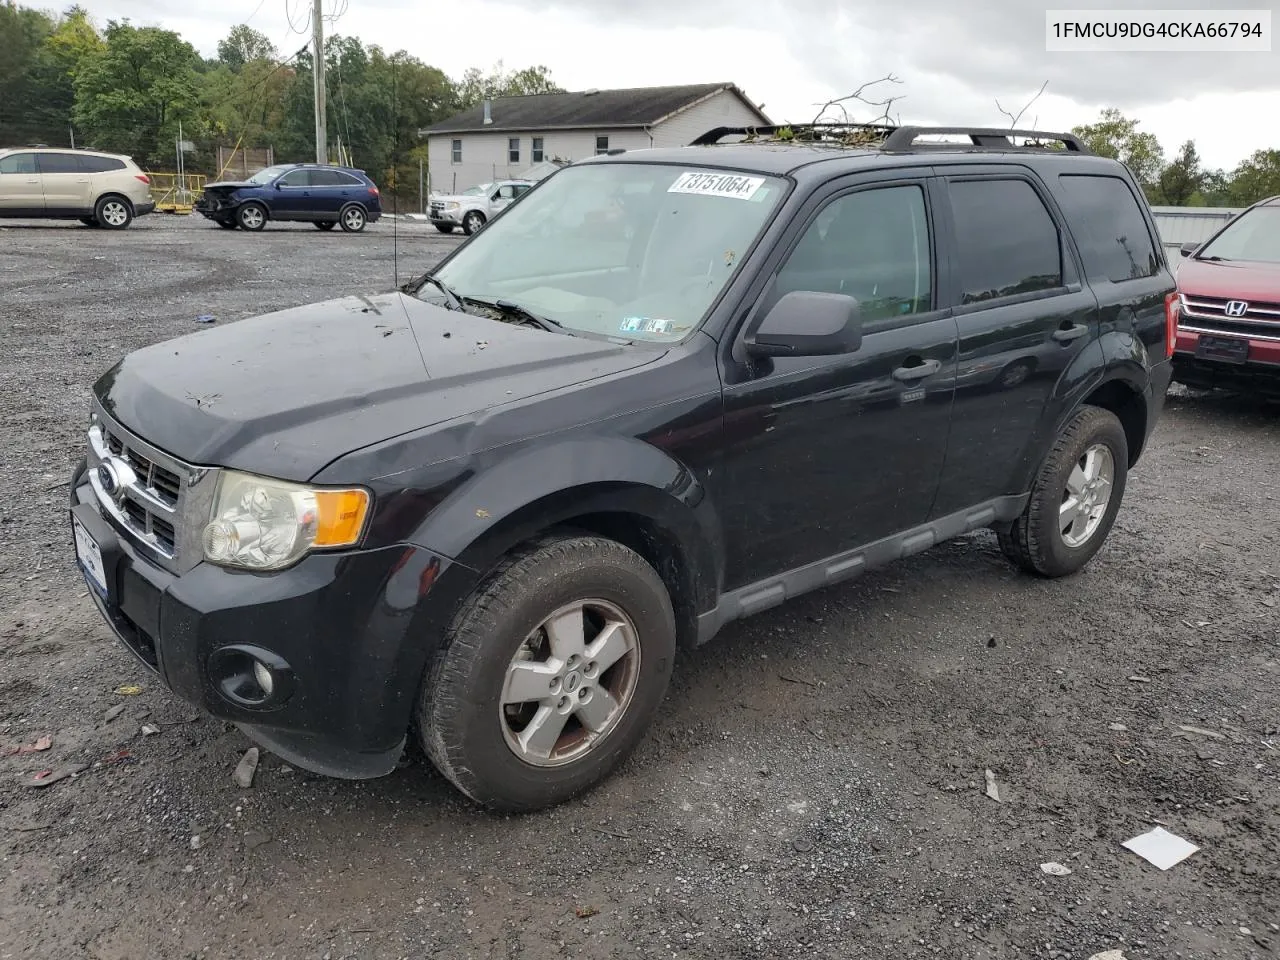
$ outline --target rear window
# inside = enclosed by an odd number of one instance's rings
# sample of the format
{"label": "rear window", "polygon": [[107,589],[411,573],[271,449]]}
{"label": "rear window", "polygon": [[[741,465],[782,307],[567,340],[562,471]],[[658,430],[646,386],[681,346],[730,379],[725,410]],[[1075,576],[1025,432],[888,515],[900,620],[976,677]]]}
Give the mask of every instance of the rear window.
{"label": "rear window", "polygon": [[1062,189],[1063,209],[1080,250],[1086,274],[1090,280],[1108,280],[1115,283],[1154,276],[1160,271],[1160,259],[1138,202],[1132,190],[1124,180],[1113,176],[1065,174],[1058,177]]}
{"label": "rear window", "polygon": [[36,154],[41,174],[83,173],[80,163],[80,157],[73,154],[51,153]]}
{"label": "rear window", "polygon": [[124,170],[126,166],[123,160],[108,157],[86,156],[79,157],[82,170],[89,173],[97,173]]}
{"label": "rear window", "polygon": [[34,154],[28,153],[18,153],[0,157],[0,174],[35,174],[37,171]]}
{"label": "rear window", "polygon": [[957,242],[956,258],[959,265],[962,305],[1062,287],[1061,246],[1057,227],[1037,192],[1028,182],[1020,179],[990,179],[973,181],[952,181],[949,185]]}
{"label": "rear window", "polygon": [[343,186],[362,185],[358,179],[340,171],[315,169],[310,171],[310,182],[312,186]]}

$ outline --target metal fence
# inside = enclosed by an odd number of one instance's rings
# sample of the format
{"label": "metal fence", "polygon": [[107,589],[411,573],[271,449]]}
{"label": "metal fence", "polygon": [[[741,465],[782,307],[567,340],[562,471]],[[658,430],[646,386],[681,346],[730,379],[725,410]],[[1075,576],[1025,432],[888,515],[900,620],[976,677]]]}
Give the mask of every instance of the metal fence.
{"label": "metal fence", "polygon": [[155,172],[147,171],[150,182],[151,195],[156,204],[157,211],[173,214],[189,214],[202,193],[207,178],[203,175],[195,174],[178,174],[166,172]]}
{"label": "metal fence", "polygon": [[1244,208],[1152,206],[1151,210],[1167,257],[1176,264],[1180,247],[1187,242],[1202,243],[1232,218],[1242,212]]}

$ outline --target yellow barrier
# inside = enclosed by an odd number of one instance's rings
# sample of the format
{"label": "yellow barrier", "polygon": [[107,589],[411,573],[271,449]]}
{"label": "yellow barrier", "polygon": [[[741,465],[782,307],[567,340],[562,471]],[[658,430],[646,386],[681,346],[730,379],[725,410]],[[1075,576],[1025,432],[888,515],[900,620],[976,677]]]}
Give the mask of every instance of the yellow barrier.
{"label": "yellow barrier", "polygon": [[158,173],[148,172],[152,197],[156,201],[156,211],[174,214],[190,214],[195,203],[202,194],[206,179],[206,175],[192,174]]}

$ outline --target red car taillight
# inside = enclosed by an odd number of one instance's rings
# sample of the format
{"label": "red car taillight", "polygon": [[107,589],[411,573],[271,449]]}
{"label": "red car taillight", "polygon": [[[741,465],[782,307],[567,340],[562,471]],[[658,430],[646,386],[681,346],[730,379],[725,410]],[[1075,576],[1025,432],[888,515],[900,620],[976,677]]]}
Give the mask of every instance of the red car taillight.
{"label": "red car taillight", "polygon": [[371,186],[369,190],[371,196],[379,196],[380,194],[379,189],[375,186]]}
{"label": "red car taillight", "polygon": [[1170,359],[1174,356],[1177,334],[1179,303],[1179,294],[1175,292],[1166,295],[1165,302],[1166,336],[1166,357]]}
{"label": "red car taillight", "polygon": [[144,174],[139,174],[134,177],[143,183],[149,185],[150,181],[148,176]]}

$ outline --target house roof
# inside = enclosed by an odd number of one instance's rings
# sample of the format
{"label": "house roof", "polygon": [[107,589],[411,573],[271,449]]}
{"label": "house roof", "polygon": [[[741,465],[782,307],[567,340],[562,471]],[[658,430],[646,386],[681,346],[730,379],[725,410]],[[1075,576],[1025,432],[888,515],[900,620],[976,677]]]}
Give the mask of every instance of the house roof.
{"label": "house roof", "polygon": [[556,93],[493,98],[490,102],[491,123],[484,124],[484,103],[477,104],[441,122],[418,131],[419,136],[486,131],[529,131],[565,129],[638,127],[650,126],[722,90],[729,90],[760,115],[762,122],[769,123],[768,118],[732,83],[710,83],[704,84]]}

